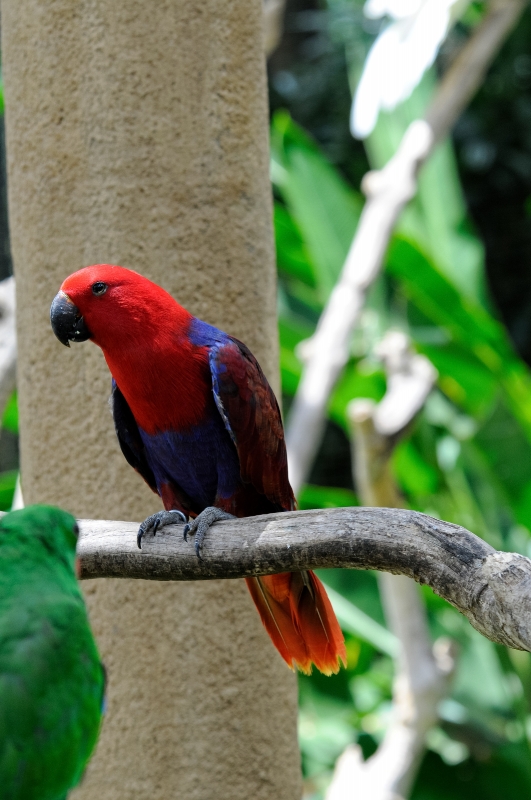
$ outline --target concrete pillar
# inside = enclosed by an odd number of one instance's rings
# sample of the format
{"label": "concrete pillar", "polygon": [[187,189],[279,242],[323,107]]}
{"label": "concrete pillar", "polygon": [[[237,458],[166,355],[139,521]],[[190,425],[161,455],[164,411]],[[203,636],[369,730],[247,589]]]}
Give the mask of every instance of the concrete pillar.
{"label": "concrete pillar", "polygon": [[[134,268],[163,285],[193,312],[245,340],[277,384],[274,266],[269,182],[266,99],[260,0],[1,0],[2,48],[6,106],[10,220],[18,299],[19,374],[22,476],[25,502],[53,502],[83,517],[140,520],[161,505],[120,456],[107,403],[111,382],[99,350],[89,342],[66,351],[50,332],[49,305],[64,276],[86,264],[105,261]],[[242,581],[184,584],[107,580],[85,585],[91,618],[110,677],[108,710],[98,750],[75,800],[169,800],[174,797],[201,800],[298,800],[301,792],[296,732],[296,683],[266,636]]]}

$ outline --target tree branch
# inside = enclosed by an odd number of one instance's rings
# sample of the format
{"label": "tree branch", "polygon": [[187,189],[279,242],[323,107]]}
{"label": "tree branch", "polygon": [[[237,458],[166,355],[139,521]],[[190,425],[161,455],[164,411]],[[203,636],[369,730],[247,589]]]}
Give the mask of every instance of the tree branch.
{"label": "tree branch", "polygon": [[491,0],[489,11],[470,39],[458,54],[445,74],[435,98],[426,115],[425,119],[434,132],[434,143],[440,141],[448,131],[447,121],[458,118],[483,82],[486,73],[494,57],[515,25],[529,0]]}
{"label": "tree branch", "polygon": [[371,508],[339,508],[333,509],[279,513],[217,523],[207,537],[202,561],[196,559],[192,543],[183,541],[181,526],[170,526],[156,536],[145,536],[142,552],[136,546],[137,525],[133,523],[94,520],[82,521],[78,550],[83,578],[116,577],[158,580],[194,580],[228,578],[320,568],[374,569],[408,576],[423,584],[427,584],[464,614],[475,628],[492,641],[531,652],[531,560],[519,554],[499,552],[466,529],[410,510]]}

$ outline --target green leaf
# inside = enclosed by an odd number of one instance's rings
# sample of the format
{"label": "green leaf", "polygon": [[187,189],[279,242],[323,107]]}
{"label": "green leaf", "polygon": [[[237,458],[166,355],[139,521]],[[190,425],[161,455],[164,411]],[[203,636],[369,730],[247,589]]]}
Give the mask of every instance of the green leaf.
{"label": "green leaf", "polygon": [[439,484],[439,477],[436,469],[424,460],[410,438],[401,442],[395,449],[392,461],[394,473],[401,487],[408,493],[414,495],[428,495],[437,491]]}
{"label": "green leaf", "polygon": [[516,355],[510,343],[505,329],[481,306],[462,296],[455,288],[413,243],[402,237],[396,236],[390,246],[387,261],[387,273],[399,281],[403,291],[409,299],[421,309],[426,316],[446,332],[451,341],[459,343],[493,375],[502,387],[511,409],[519,421],[527,437],[531,442],[531,377],[528,369]]}
{"label": "green leaf", "polygon": [[493,486],[495,480],[501,484],[508,496],[508,501],[513,503],[513,509],[517,519],[531,530],[531,503],[526,498],[530,498],[528,465],[531,464],[531,444],[522,434],[521,427],[505,403],[501,400],[496,403],[488,418],[484,421],[475,437],[474,442],[480,451],[492,474],[488,481],[489,486]]}
{"label": "green leaf", "polygon": [[320,509],[358,506],[359,502],[355,493],[347,489],[333,487],[305,484],[299,493],[298,506],[300,510],[311,509]]}
{"label": "green leaf", "polygon": [[298,343],[310,336],[312,332],[312,328],[304,323],[300,318],[296,318],[294,314],[284,312],[279,320],[280,356],[280,363],[283,393],[289,396],[294,395],[302,372],[302,364],[295,354],[294,350]]}
{"label": "green leaf", "polygon": [[274,206],[274,227],[278,269],[294,277],[313,288],[315,287],[314,269],[310,262],[310,258],[300,233],[292,217],[284,206],[277,202]]}
{"label": "green leaf", "polygon": [[386,383],[385,376],[382,370],[373,368],[369,371],[366,364],[360,361],[351,361],[344,370],[334,389],[329,402],[328,411],[330,419],[343,427],[348,435],[350,430],[347,415],[347,406],[354,398],[368,398],[377,401],[381,400],[385,392]]}
{"label": "green leaf", "polygon": [[286,112],[277,112],[273,119],[271,137],[272,165],[272,179],[286,204],[302,236],[315,271],[314,278],[321,300],[325,302],[336,281],[346,257],[362,207],[361,196],[350,188],[323,156],[316,144],[294,123]]}
{"label": "green leaf", "polygon": [[353,634],[362,640],[367,642],[379,651],[395,658],[399,651],[399,643],[395,635],[382,626],[329,586],[325,585],[326,590],[340,624],[343,629]]}
{"label": "green leaf", "polygon": [[[495,375],[472,353],[463,344],[454,341],[436,346],[417,341],[417,349],[428,357],[439,373],[439,384],[444,393],[457,405],[474,415],[483,416],[488,412],[494,400],[497,389],[497,383]],[[415,332],[413,328],[412,333],[415,339]]]}
{"label": "green leaf", "polygon": [[15,434],[18,434],[18,411],[17,396],[16,392],[13,392],[10,397],[5,407],[2,419],[1,427]]}
{"label": "green leaf", "polygon": [[17,469],[0,473],[0,511],[9,511],[11,508],[15,491],[18,474]]}

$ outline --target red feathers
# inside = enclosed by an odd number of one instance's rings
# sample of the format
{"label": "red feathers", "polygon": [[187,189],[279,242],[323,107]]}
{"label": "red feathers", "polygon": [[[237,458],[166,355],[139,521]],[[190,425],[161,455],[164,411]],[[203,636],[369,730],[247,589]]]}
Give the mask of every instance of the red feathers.
{"label": "red feathers", "polygon": [[[120,388],[139,426],[148,433],[191,426],[203,417],[208,403],[213,407],[212,384],[206,350],[192,344],[186,333],[193,316],[176,302],[164,289],[137,273],[119,266],[101,264],[85,268],[69,276],[60,287],[79,309],[91,333],[91,338],[102,350],[110,371]],[[94,295],[92,288],[96,282],[105,284],[107,288],[102,295]]]}
{"label": "red feathers", "polygon": [[[293,510],[294,496],[288,479],[286,450],[280,413],[276,399],[256,359],[244,344],[187,313],[165,290],[135,272],[117,266],[97,265],[78,271],[65,280],[60,290],[69,298],[76,322],[82,321],[87,335],[100,346],[116,383],[113,392],[113,413],[119,442],[126,459],[161,497],[166,508],[177,508],[194,517],[212,504],[238,516]],[[343,636],[324,588],[312,571],[247,579],[247,584],[268,633],[285,661],[309,674],[313,662],[326,675],[337,672],[346,655]]]}
{"label": "red feathers", "polygon": [[312,661],[320,671],[327,675],[338,672],[341,660],[346,666],[346,651],[342,633],[323,585],[312,571],[300,573],[287,573],[246,579],[247,585],[259,612],[263,623],[281,656],[291,668],[296,667],[306,674],[311,674]]}
{"label": "red feathers", "polygon": [[[211,349],[210,360],[215,400],[230,429],[238,452],[241,477],[246,485],[251,485],[272,503],[278,504],[278,510],[293,510],[296,502],[288,479],[287,456],[280,412],[275,396],[256,359],[243,343],[231,338],[227,343]],[[242,496],[240,508],[226,510],[239,516],[266,513],[268,509],[257,507],[254,511],[248,508]]]}

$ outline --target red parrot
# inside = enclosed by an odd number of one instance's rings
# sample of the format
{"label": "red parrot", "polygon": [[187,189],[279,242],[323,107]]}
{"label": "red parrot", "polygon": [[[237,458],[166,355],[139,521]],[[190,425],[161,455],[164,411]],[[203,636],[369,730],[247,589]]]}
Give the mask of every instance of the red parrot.
{"label": "red parrot", "polygon": [[[195,534],[195,549],[199,558],[204,537],[212,522],[232,516],[243,517],[295,509],[295,501],[289,481],[283,429],[278,403],[256,359],[243,343],[190,314],[159,286],[133,271],[117,266],[101,264],[84,268],[67,277],[51,306],[51,322],[54,333],[63,344],[90,339],[101,348],[112,376],[112,404],[116,433],[125,458],[161,498],[166,510],[150,517],[139,527],[138,544],[144,533],[175,521],[176,513],[186,522],[184,534]],[[309,674],[313,663],[325,674],[336,673],[346,657],[343,635],[323,586],[311,570],[245,579],[269,636],[288,665]]]}

